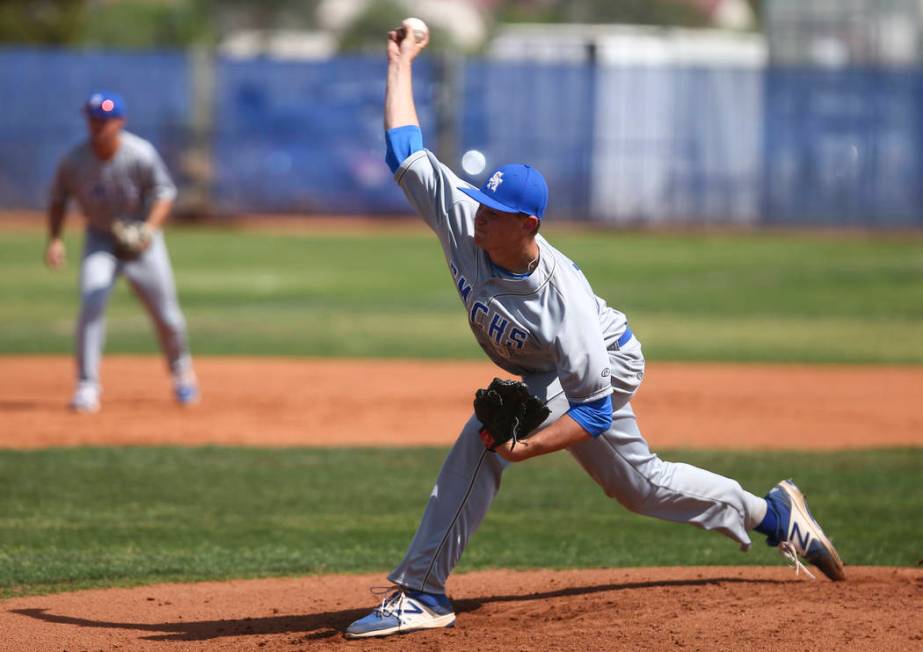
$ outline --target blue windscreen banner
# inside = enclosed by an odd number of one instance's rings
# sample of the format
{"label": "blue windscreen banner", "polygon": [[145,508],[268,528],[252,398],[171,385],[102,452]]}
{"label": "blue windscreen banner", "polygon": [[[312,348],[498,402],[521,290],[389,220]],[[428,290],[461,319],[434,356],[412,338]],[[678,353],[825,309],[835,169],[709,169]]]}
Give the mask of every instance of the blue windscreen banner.
{"label": "blue windscreen banner", "polygon": [[491,170],[507,163],[527,163],[541,171],[550,188],[548,210],[550,215],[576,218],[589,217],[592,178],[595,72],[592,67],[575,64],[549,64],[471,60],[465,66],[461,96],[457,112],[459,128],[459,153],[474,149],[485,154],[487,165],[481,174],[470,176],[461,171],[458,161],[447,161],[461,176],[475,185],[481,185]]}
{"label": "blue windscreen banner", "polygon": [[592,161],[593,194],[589,212],[597,220],[619,224],[678,224],[691,223],[754,224],[759,220],[762,147],[763,75],[760,69],[723,66],[611,66],[599,70]]}
{"label": "blue windscreen banner", "polygon": [[[498,61],[472,58],[451,63],[425,56],[414,64],[414,94],[426,145],[463,179],[479,186],[492,169],[507,162],[528,162],[542,171],[550,185],[549,217],[616,224],[698,224],[844,226],[899,228],[923,226],[923,70],[916,68],[814,68],[592,64]],[[155,143],[186,198],[196,193],[216,214],[409,214],[410,208],[385,163],[382,117],[386,67],[384,56],[341,57],[319,61],[207,58],[208,75],[201,75],[201,60],[185,53],[0,48],[0,210],[44,209],[55,166],[65,152],[86,137],[81,106],[93,89],[106,89],[122,93],[127,105],[127,128]],[[463,152],[478,149],[488,160],[484,171],[467,173],[460,164]],[[203,103],[202,78],[213,81]]]}
{"label": "blue windscreen banner", "polygon": [[[319,62],[283,62],[268,60],[220,60],[217,65],[213,150],[214,166],[212,200],[220,211],[231,212],[354,214],[408,213],[407,203],[384,161],[383,110],[386,66],[383,57],[341,58]],[[420,123],[424,126],[424,144],[432,147],[435,124],[431,67],[423,60],[415,66],[414,89]]]}
{"label": "blue windscreen banner", "polygon": [[765,159],[763,221],[776,224],[831,226],[894,227],[923,226],[923,73],[918,69],[873,68],[823,71],[821,69],[773,68],[766,79]]}
{"label": "blue windscreen banner", "polygon": [[82,106],[93,91],[101,89],[118,92],[124,98],[127,109],[126,129],[152,141],[171,170],[181,170],[191,103],[186,55],[173,52],[117,53],[105,51],[8,49],[0,48],[0,197],[0,209],[37,209],[46,207],[48,191],[58,162],[65,152],[86,137]]}

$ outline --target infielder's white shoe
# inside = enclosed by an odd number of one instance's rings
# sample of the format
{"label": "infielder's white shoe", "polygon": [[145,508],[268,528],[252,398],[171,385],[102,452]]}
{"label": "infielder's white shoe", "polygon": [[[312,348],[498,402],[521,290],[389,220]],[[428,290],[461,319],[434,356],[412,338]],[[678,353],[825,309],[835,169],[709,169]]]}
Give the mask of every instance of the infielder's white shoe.
{"label": "infielder's white shoe", "polygon": [[778,532],[766,540],[769,545],[778,547],[782,554],[794,562],[797,571],[803,569],[813,580],[813,575],[799,562],[799,556],[820,569],[830,580],[839,581],[846,579],[844,565],[831,541],[825,534],[809,510],[805,497],[792,480],[785,480],[776,485],[765,498],[770,508],[775,512],[778,519]]}
{"label": "infielder's white shoe", "polygon": [[77,413],[89,414],[98,412],[100,409],[100,391],[97,385],[91,382],[81,381],[78,385],[74,395],[69,405],[70,409]]}
{"label": "infielder's white shoe", "polygon": [[454,625],[456,619],[451,602],[446,596],[420,592],[403,589],[399,589],[383,600],[381,605],[366,616],[352,623],[346,631],[345,636],[351,638],[379,637],[393,634],[410,632],[424,629],[450,627]]}

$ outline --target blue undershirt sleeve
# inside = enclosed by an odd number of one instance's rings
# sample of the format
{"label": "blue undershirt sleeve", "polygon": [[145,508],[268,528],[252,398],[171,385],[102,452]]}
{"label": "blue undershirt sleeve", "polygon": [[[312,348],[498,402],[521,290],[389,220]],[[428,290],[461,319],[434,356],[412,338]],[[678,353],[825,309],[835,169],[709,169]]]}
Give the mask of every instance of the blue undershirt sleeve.
{"label": "blue undershirt sleeve", "polygon": [[570,410],[566,413],[593,437],[597,437],[609,429],[612,422],[612,406],[611,395],[594,401],[580,404],[570,403]]}
{"label": "blue undershirt sleeve", "polygon": [[419,127],[415,125],[407,125],[386,130],[385,135],[387,149],[386,154],[386,161],[393,174],[397,171],[403,161],[413,153],[423,149],[422,133]]}

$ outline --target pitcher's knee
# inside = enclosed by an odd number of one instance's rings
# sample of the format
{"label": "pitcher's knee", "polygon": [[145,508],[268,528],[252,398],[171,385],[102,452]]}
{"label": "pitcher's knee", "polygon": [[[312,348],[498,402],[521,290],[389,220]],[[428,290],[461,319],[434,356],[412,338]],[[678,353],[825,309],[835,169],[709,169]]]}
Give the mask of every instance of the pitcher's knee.
{"label": "pitcher's knee", "polygon": [[645,514],[649,511],[651,496],[656,493],[656,488],[663,478],[664,462],[655,456],[643,463],[633,467],[631,473],[631,479],[625,478],[604,485],[603,489],[607,496],[615,500],[627,510],[640,514]]}
{"label": "pitcher's knee", "polygon": [[647,494],[639,491],[627,491],[614,492],[606,491],[606,495],[611,498],[616,500],[620,505],[632,512],[644,515],[647,502]]}
{"label": "pitcher's knee", "polygon": [[600,482],[599,484],[604,493],[607,497],[616,501],[622,506],[630,511],[637,513],[642,513],[648,497],[649,492],[643,488],[626,482],[620,482],[613,478],[611,482]]}

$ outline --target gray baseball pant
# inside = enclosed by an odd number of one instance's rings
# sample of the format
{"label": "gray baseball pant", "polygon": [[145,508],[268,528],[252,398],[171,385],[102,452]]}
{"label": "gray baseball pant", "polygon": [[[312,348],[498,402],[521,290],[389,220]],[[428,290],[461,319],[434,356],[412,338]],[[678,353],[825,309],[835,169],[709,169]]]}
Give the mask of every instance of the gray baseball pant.
{"label": "gray baseball pant", "polygon": [[148,312],[155,325],[160,345],[171,373],[181,375],[191,368],[191,359],[188,349],[185,319],[179,306],[173,273],[162,231],[155,232],[150,247],[137,258],[129,261],[119,260],[114,253],[114,244],[111,234],[87,228],[81,265],[79,283],[81,303],[76,330],[76,359],[78,380],[98,384],[100,361],[105,338],[105,309],[119,274],[123,274]]}
{"label": "gray baseball pant", "polygon": [[[765,515],[766,505],[764,500],[744,490],[736,481],[687,464],[666,462],[651,452],[640,431],[629,401],[643,377],[643,360],[639,345],[629,344],[628,356],[616,352],[609,355],[613,365],[613,421],[609,430],[598,437],[574,445],[567,450],[605,493],[633,512],[719,532],[739,543],[744,550],[751,546],[748,531],[757,525]],[[498,455],[486,450],[479,436],[480,422],[472,414],[444,463],[427,504],[420,524],[405,557],[389,576],[391,582],[410,589],[445,594],[445,584],[471,537],[480,525],[500,487],[502,473],[510,463]],[[547,401],[551,414],[546,423],[556,420],[570,408],[555,373],[524,377],[532,393]]]}

